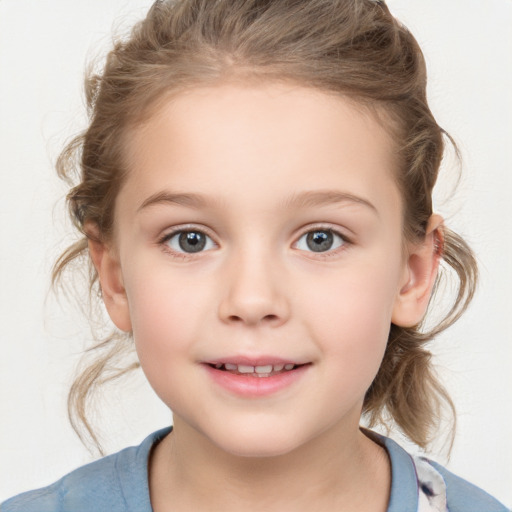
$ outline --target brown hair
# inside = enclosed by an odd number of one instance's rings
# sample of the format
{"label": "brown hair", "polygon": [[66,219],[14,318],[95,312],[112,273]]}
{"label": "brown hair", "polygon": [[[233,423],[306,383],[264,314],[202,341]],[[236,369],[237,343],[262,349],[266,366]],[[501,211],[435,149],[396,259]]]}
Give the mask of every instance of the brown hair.
{"label": "brown hair", "polygon": [[[89,259],[84,224],[89,221],[97,225],[102,240],[108,240],[112,230],[115,198],[124,178],[123,142],[128,129],[137,126],[166,95],[200,84],[214,84],[224,80],[288,81],[350,98],[381,113],[394,134],[401,163],[396,176],[404,201],[404,237],[409,240],[422,240],[432,209],[432,193],[444,151],[445,138],[452,140],[436,122],[426,101],[426,69],[422,53],[414,37],[390,13],[384,2],[368,0],[184,0],[155,2],[144,19],[134,27],[129,38],[117,42],[108,55],[102,73],[89,73],[85,82],[90,121],[88,129],[65,148],[57,163],[59,176],[77,183],[68,195],[70,215],[83,237],[66,250],[54,266],[54,284],[70,264],[79,258]],[[427,342],[455,321],[466,308],[473,295],[477,278],[476,262],[467,244],[450,230],[444,229],[442,240],[443,273],[449,270],[458,279],[458,292],[450,310],[438,324],[426,333],[420,326],[405,328],[392,325],[384,358],[377,376],[366,394],[363,410],[371,425],[395,423],[413,441],[425,449],[436,430],[443,403],[454,411],[452,402],[434,374]],[[116,378],[137,365],[119,366],[119,358],[132,344],[124,337],[112,334],[90,350],[102,353],[75,380],[69,396],[70,418],[80,436],[80,421],[97,444],[97,439],[86,417],[85,406],[94,389],[106,381]],[[89,260],[89,290],[93,300],[99,292],[97,275]]]}

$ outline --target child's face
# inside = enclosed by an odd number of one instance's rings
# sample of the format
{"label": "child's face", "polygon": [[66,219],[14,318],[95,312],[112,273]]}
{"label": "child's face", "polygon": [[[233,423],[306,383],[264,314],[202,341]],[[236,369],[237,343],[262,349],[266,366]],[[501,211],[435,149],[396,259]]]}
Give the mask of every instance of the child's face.
{"label": "child's face", "polygon": [[[331,432],[357,432],[363,398],[381,364],[391,322],[401,309],[401,298],[412,274],[403,252],[401,198],[393,177],[396,166],[394,146],[384,128],[372,116],[343,99],[305,88],[271,84],[257,87],[229,86],[195,89],[168,102],[144,126],[134,130],[128,144],[129,175],[116,201],[115,251],[110,254],[110,277],[101,280],[112,292],[106,304],[117,326],[133,332],[140,363],[157,394],[173,410],[176,429],[212,443],[231,453],[264,456],[289,452]],[[253,366],[266,375],[270,365],[296,364],[300,367],[268,376],[242,375],[214,366],[222,364]]]}

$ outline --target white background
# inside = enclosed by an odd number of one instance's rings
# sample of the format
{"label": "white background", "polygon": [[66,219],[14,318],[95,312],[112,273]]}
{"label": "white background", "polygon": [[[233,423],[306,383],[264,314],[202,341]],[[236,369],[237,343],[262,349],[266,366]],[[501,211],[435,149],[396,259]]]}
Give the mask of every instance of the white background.
{"label": "white background", "polygon": [[[109,44],[112,27],[129,27],[150,5],[146,0],[105,0],[69,1],[0,0],[0,322],[1,328],[0,391],[0,501],[16,493],[47,484],[91,458],[73,434],[66,419],[66,394],[79,354],[88,335],[87,324],[64,299],[60,305],[48,291],[51,263],[69,241],[62,200],[65,190],[51,168],[65,140],[86,125],[81,91],[84,61]],[[432,108],[439,121],[459,142],[464,158],[463,179],[454,196],[450,192],[457,170],[451,161],[445,167],[441,193],[437,197],[437,207],[451,226],[467,237],[479,256],[482,278],[476,301],[462,320],[434,344],[440,372],[453,397],[459,412],[458,435],[448,468],[491,492],[508,506],[512,506],[512,390],[510,372],[512,365],[512,217],[510,196],[512,188],[512,0],[388,0],[391,11],[414,32],[426,55],[430,75],[429,95]],[[140,375],[128,379],[104,395],[99,422],[108,452],[140,442],[148,433],[171,422],[169,412],[161,405]],[[441,462],[447,463],[441,455],[434,456]]]}

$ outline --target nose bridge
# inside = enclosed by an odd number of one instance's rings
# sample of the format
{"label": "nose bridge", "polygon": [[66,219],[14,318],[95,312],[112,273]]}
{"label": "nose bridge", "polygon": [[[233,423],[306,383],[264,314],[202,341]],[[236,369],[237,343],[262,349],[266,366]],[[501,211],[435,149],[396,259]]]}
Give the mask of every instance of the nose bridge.
{"label": "nose bridge", "polygon": [[233,250],[226,263],[228,269],[225,274],[224,291],[219,310],[220,317],[223,321],[234,322],[242,322],[249,325],[255,325],[261,322],[278,325],[286,321],[289,315],[289,304],[286,292],[285,277],[281,268],[279,255],[273,252],[266,243],[253,239]]}

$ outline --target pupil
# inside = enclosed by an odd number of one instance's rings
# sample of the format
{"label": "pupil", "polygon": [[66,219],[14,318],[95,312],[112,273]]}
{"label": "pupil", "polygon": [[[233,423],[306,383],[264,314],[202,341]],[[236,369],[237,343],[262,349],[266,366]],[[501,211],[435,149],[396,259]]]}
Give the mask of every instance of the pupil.
{"label": "pupil", "polygon": [[201,251],[205,247],[206,243],[205,237],[202,233],[196,232],[185,232],[180,234],[179,239],[179,245],[182,250],[186,252],[192,253]]}
{"label": "pupil", "polygon": [[316,231],[310,233],[307,235],[306,242],[309,248],[310,249],[315,252],[321,252],[329,250],[333,244],[333,234],[328,231]]}

